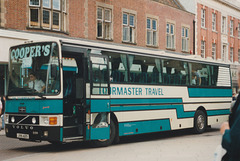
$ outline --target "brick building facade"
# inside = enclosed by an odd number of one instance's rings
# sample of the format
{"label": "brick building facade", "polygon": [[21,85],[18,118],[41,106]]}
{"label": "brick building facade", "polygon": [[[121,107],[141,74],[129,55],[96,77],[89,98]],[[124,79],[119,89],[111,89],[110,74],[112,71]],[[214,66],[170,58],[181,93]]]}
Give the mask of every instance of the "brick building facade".
{"label": "brick building facade", "polygon": [[196,55],[205,59],[213,59],[219,62],[229,63],[231,66],[232,80],[233,92],[236,92],[239,88],[240,80],[239,82],[240,74],[240,13],[240,2],[237,0],[196,0],[192,0],[190,4],[188,0],[179,0],[186,10],[196,15],[195,19],[196,21]]}
{"label": "brick building facade", "polygon": [[[137,2],[133,0],[121,0],[117,1],[103,0],[83,0],[79,1],[71,0],[60,1],[66,4],[65,9],[55,10],[53,0],[48,9],[43,3],[44,1],[39,0],[39,4],[31,4],[31,0],[24,0],[12,1],[8,0],[3,3],[5,10],[2,27],[6,29],[10,29],[48,34],[58,34],[71,37],[88,39],[93,40],[101,40],[115,43],[146,47],[152,47],[164,50],[168,50],[166,43],[166,27],[168,23],[172,25],[175,38],[175,45],[170,50],[180,53],[182,52],[182,43],[181,39],[182,35],[182,27],[189,29],[189,46],[185,53],[188,53],[193,50],[192,44],[193,26],[194,15],[185,11],[183,7],[175,5],[169,6],[160,1],[159,2],[150,0],[141,0]],[[134,38],[133,42],[125,41],[123,38],[123,16],[125,19],[124,14],[133,16],[133,22],[129,26],[133,25],[134,34]],[[156,44],[152,45],[147,45],[147,19],[149,18],[155,20],[156,25],[155,30],[157,34],[156,36],[157,40]],[[99,21],[106,21],[101,24],[104,25],[109,23],[109,37],[99,36],[97,32],[97,26]],[[59,28],[54,27],[54,17],[50,16],[57,13],[60,16],[59,21]],[[103,11],[102,18],[97,17],[100,8]],[[38,10],[38,22],[33,18],[37,15],[34,10]],[[51,21],[51,18],[53,22],[45,23],[42,21]],[[61,9],[64,4],[60,3]],[[50,14],[49,18],[45,15]],[[108,14],[108,18],[104,17]],[[48,28],[46,24],[50,24]],[[45,0],[50,2],[50,0]]]}
{"label": "brick building facade", "polygon": [[[11,45],[18,43],[24,42],[24,40],[33,39],[33,40],[45,38],[49,36],[70,38],[85,39],[96,41],[102,41],[106,43],[112,43],[137,47],[160,49],[166,52],[174,52],[178,54],[191,54],[193,50],[194,21],[195,15],[186,11],[182,5],[176,0],[101,0],[13,0],[0,0],[1,15],[0,24],[0,43],[5,45],[0,48],[0,61],[2,65],[6,66],[8,59],[8,50]],[[0,93],[3,94],[2,88]]]}
{"label": "brick building facade", "polygon": [[209,59],[214,59],[221,62],[228,62],[231,66],[233,92],[236,92],[239,88],[240,80],[239,82],[240,69],[239,71],[240,61],[240,7],[239,9],[240,3],[235,0],[232,0],[228,2],[220,0],[214,1],[213,0],[209,1],[203,1],[199,0],[197,3],[197,11],[196,15],[197,19],[197,45],[198,47],[197,52],[201,57]]}

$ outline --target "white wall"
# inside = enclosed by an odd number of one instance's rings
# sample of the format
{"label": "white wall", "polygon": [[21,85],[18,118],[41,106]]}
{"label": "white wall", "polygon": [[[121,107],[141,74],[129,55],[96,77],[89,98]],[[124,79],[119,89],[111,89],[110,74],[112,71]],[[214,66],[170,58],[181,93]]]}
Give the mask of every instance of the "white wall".
{"label": "white wall", "polygon": [[[223,15],[232,16],[236,18],[240,19],[240,5],[239,0],[197,0],[198,3],[205,5],[209,7],[217,10],[221,12]],[[233,7],[230,7],[227,4],[229,4],[230,5]],[[228,3],[226,4],[223,3]],[[234,7],[236,8],[231,8]]]}
{"label": "white wall", "polygon": [[195,14],[196,12],[196,0],[179,0],[179,2],[183,5],[181,6],[185,6],[184,7],[187,11],[192,13]]}
{"label": "white wall", "polygon": [[13,31],[2,29],[0,29],[0,63],[8,63],[9,55],[9,50],[10,46],[17,45],[23,43],[27,40],[33,40],[46,39],[50,37],[51,36],[46,36],[38,34],[22,32],[17,31]]}
{"label": "white wall", "polygon": [[9,58],[9,50],[10,46],[15,45],[21,43],[25,42],[24,41],[19,39],[12,39],[4,37],[1,37],[0,35],[0,63],[7,63]]}

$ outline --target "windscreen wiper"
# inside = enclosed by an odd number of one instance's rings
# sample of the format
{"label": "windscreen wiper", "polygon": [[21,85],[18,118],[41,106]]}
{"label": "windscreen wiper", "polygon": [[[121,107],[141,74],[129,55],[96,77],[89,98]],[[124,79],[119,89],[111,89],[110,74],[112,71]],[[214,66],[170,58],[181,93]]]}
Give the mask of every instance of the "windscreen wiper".
{"label": "windscreen wiper", "polygon": [[36,96],[38,96],[43,99],[46,99],[46,97],[44,97],[42,93],[36,92],[34,93],[38,95]]}
{"label": "windscreen wiper", "polygon": [[45,98],[41,92],[40,94],[37,90],[33,89],[27,88],[25,89],[26,93],[33,95],[36,95],[43,99],[46,99],[46,96]]}

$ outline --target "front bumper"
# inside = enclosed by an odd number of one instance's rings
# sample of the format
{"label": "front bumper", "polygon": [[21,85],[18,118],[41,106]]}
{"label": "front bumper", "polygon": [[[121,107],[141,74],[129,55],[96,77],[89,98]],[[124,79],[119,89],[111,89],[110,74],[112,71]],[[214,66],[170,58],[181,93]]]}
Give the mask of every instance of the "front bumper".
{"label": "front bumper", "polygon": [[34,141],[40,142],[41,141],[62,142],[62,127],[56,126],[58,127],[40,126],[23,125],[15,124],[6,124],[5,126],[6,136],[12,138],[17,138],[21,140]]}

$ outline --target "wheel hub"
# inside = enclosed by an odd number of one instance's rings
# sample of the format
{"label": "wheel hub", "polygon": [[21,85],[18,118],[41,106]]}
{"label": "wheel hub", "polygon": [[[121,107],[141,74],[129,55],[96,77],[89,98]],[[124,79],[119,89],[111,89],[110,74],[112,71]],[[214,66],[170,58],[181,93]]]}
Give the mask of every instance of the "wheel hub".
{"label": "wheel hub", "polygon": [[205,121],[204,116],[200,115],[199,115],[197,119],[197,125],[200,130],[202,130],[205,126]]}

